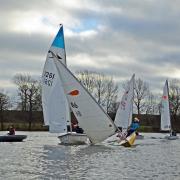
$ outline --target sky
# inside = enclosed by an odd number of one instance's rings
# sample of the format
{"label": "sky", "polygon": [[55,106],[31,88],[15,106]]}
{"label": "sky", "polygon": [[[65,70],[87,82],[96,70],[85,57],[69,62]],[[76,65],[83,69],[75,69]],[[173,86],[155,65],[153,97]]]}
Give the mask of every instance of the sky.
{"label": "sky", "polygon": [[62,23],[64,27],[65,44],[66,50],[67,64],[72,72],[83,70],[96,71],[113,77],[120,87],[123,81],[129,80],[134,72],[137,77],[148,83],[152,92],[161,92],[166,79],[180,79],[180,13],[179,9],[180,5],[180,1],[175,0],[171,1],[167,0],[110,0],[33,0],[29,1],[21,0],[0,0],[0,60],[0,89],[4,89],[8,94],[14,94],[17,88],[12,81],[13,76],[18,73],[29,74],[35,78],[40,78],[42,73],[43,68],[48,50],[55,36],[59,29],[59,24]]}

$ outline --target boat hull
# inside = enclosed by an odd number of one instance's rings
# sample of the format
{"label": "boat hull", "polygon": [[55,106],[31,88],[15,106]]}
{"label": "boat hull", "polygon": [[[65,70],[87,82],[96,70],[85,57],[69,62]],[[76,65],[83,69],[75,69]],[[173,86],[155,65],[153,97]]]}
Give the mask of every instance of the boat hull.
{"label": "boat hull", "polygon": [[179,139],[179,137],[177,136],[173,136],[169,135],[164,137],[166,138],[164,139],[173,140]]}
{"label": "boat hull", "polygon": [[125,147],[130,147],[134,144],[136,137],[136,132],[134,132],[124,140],[121,141],[120,144],[121,145]]}
{"label": "boat hull", "polygon": [[0,142],[20,142],[27,138],[27,136],[25,135],[0,135]]}
{"label": "boat hull", "polygon": [[60,144],[65,145],[81,145],[86,144],[88,143],[88,139],[86,135],[87,134],[72,133],[68,133],[63,135],[58,136],[58,137],[60,140]]}

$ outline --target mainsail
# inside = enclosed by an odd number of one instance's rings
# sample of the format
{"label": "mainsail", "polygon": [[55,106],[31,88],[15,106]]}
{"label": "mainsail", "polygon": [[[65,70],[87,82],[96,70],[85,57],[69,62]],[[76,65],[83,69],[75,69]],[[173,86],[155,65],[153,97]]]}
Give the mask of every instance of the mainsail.
{"label": "mainsail", "polygon": [[64,91],[61,84],[61,79],[60,79],[56,68],[54,62],[52,54],[55,54],[58,59],[63,63],[66,64],[66,60],[65,47],[64,38],[63,27],[64,26],[60,25],[60,28],[48,52],[46,60],[43,71],[42,80],[42,98],[43,112],[45,125],[49,125],[49,128],[50,132],[54,132],[59,133],[67,132],[67,122],[70,122],[70,114],[69,109],[68,102],[65,96]]}
{"label": "mainsail", "polygon": [[163,90],[163,94],[161,102],[161,130],[162,130],[166,131],[171,130],[171,125],[170,114],[169,103],[168,88],[168,81],[166,80]]}
{"label": "mainsail", "polygon": [[60,62],[57,57],[54,57],[54,59],[59,75],[62,80],[62,84],[67,98],[69,102],[71,108],[79,123],[80,127],[82,127],[92,143],[96,143],[100,142],[104,140],[115,133],[117,129],[117,128],[113,122],[110,118],[95,100],[88,92],[72,73],[67,69],[65,65]]}
{"label": "mainsail", "polygon": [[115,124],[119,127],[122,127],[122,129],[127,129],[128,125],[129,127],[132,121],[133,106],[134,90],[134,85],[135,75],[134,73],[131,79],[128,84],[127,88],[125,89],[125,93],[123,95],[121,100],[116,114],[115,121],[114,120]]}

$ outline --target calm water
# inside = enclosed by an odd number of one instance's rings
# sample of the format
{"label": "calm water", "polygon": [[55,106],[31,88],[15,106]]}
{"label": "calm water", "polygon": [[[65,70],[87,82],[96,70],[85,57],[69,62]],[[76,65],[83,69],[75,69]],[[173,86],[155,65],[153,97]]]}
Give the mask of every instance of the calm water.
{"label": "calm water", "polygon": [[145,140],[136,140],[134,148],[126,148],[119,146],[104,144],[90,146],[86,145],[80,146],[63,146],[58,144],[57,134],[50,134],[47,132],[30,132],[32,133],[23,132],[20,134],[27,134],[28,138],[24,142],[10,143],[0,142],[0,180],[28,180],[32,179],[43,180],[47,180],[51,179],[54,180],[58,179],[67,180],[105,180],[138,179],[138,180],[145,179],[157,179],[168,180],[180,179],[180,140],[169,141],[163,139],[164,135],[160,134],[145,134]]}

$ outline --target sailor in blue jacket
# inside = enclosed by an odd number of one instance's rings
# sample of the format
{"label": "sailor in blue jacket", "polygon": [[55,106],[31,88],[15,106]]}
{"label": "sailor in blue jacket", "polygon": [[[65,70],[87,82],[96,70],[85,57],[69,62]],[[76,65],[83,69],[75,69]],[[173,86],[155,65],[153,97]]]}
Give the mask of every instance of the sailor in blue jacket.
{"label": "sailor in blue jacket", "polygon": [[130,135],[140,127],[139,123],[139,119],[136,117],[135,117],[127,132],[127,136],[129,136]]}

